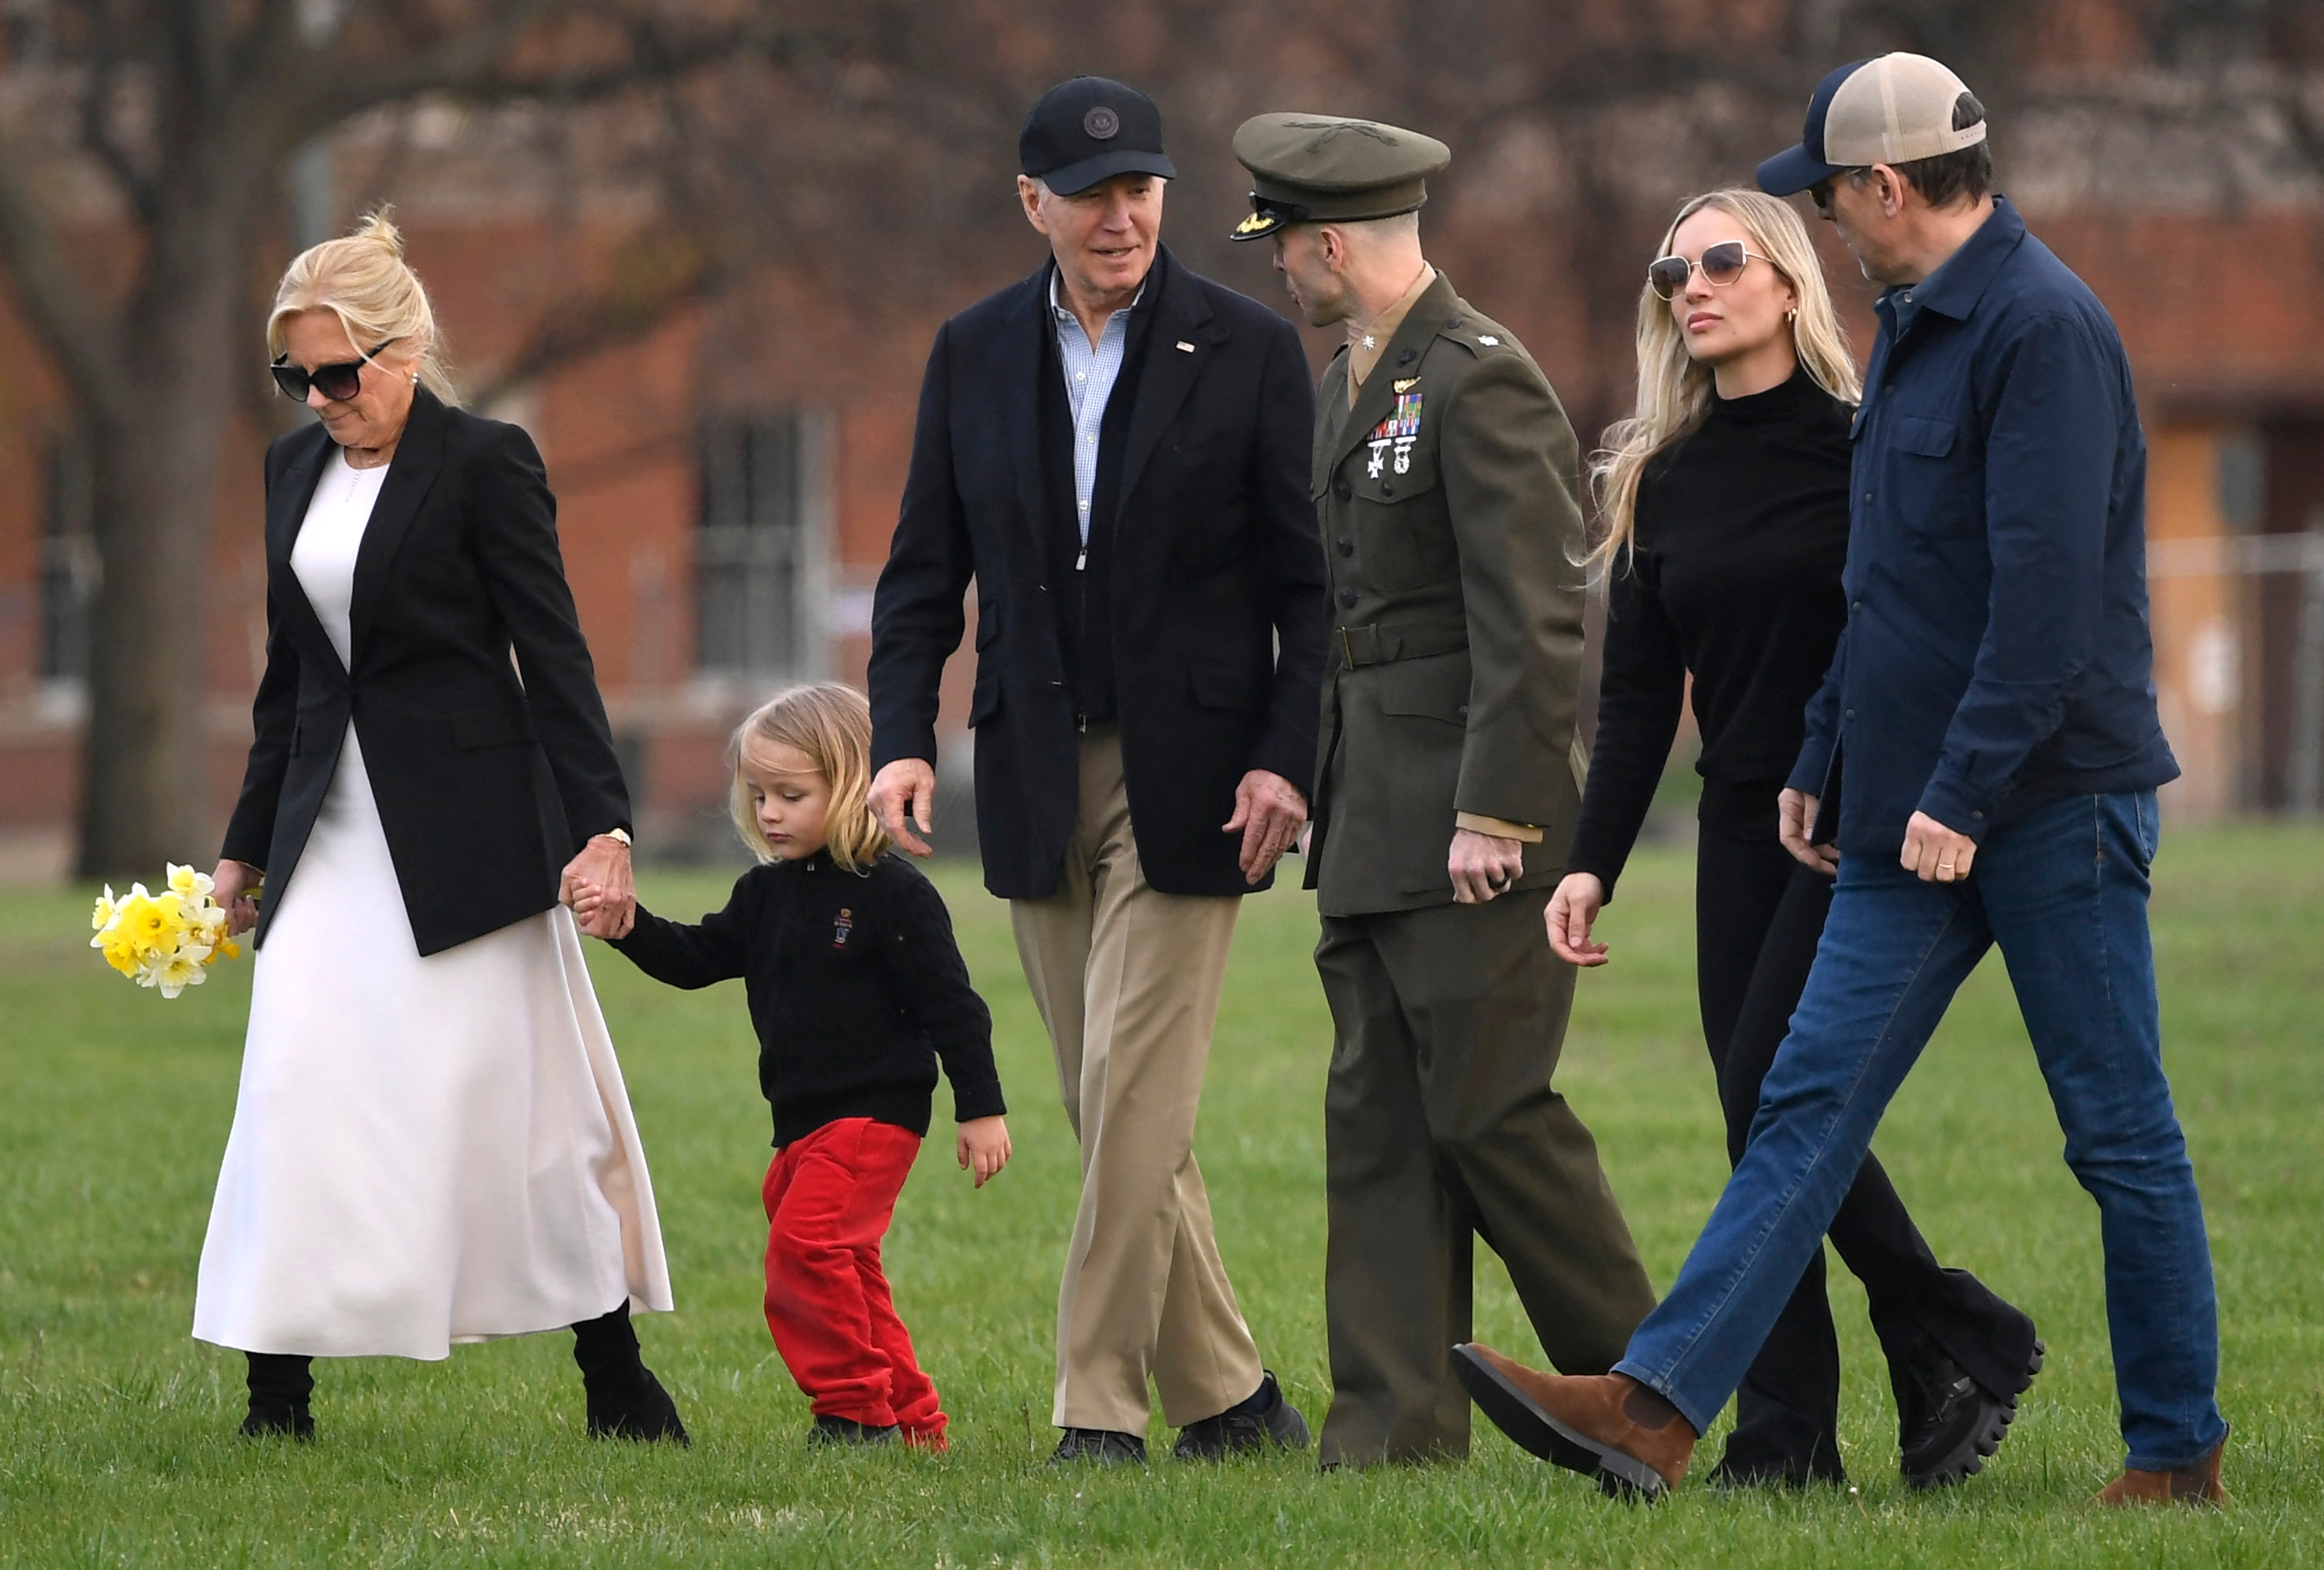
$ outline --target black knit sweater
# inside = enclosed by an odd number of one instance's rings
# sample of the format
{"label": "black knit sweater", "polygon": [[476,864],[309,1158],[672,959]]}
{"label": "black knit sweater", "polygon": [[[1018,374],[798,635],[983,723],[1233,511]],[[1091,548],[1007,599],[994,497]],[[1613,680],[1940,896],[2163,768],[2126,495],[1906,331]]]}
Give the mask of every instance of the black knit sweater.
{"label": "black knit sweater", "polygon": [[865,1116],[927,1134],[940,1060],[954,1089],[955,1116],[960,1122],[1006,1112],[991,1052],[990,1013],[971,984],[943,899],[926,877],[899,855],[888,854],[862,873],[849,873],[822,852],[803,860],[760,865],[738,878],[726,906],[692,925],[657,917],[640,905],[632,933],[613,944],[650,977],[687,989],[742,977],[760,1048],[760,1083],[773,1112],[774,1143],[779,1147],[839,1118]]}
{"label": "black knit sweater", "polygon": [[[1805,706],[1821,684],[1847,616],[1841,577],[1848,541],[1851,409],[1800,371],[1778,388],[1737,399],[1715,399],[1702,427],[1650,462],[1637,495],[1634,550],[1616,558],[1611,574],[1596,736],[1583,803],[1569,853],[1568,870],[1595,873],[1610,894],[1647,813],[1673,744],[1688,682],[1702,748],[1698,771],[1715,785],[1757,787],[1706,791],[1704,829],[1775,834],[1775,797],[1803,747]],[[1713,809],[1750,812],[1749,825],[1712,823]]]}

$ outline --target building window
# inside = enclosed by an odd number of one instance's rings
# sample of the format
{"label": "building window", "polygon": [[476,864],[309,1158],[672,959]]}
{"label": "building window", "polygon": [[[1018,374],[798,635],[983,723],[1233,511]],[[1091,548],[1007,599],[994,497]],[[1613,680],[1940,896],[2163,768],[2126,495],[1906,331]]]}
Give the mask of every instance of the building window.
{"label": "building window", "polygon": [[827,574],[829,493],[827,421],[814,412],[796,410],[711,422],[701,439],[700,517],[696,539],[697,668],[705,674],[742,678],[803,678],[821,674],[825,662],[823,613]]}
{"label": "building window", "polygon": [[92,530],[92,472],[87,444],[77,432],[59,437],[51,445],[46,467],[46,489],[40,571],[41,636],[38,674],[51,684],[77,686],[87,681],[90,611],[99,578],[99,564]]}

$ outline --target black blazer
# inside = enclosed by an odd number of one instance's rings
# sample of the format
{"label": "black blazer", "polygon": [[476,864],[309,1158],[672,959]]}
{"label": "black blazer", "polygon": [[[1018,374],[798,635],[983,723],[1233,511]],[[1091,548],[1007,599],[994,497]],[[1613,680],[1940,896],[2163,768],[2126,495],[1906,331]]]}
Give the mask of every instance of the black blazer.
{"label": "black blazer", "polygon": [[[1143,872],[1156,890],[1186,895],[1248,893],[1238,862],[1240,838],[1222,833],[1243,774],[1262,767],[1311,790],[1324,646],[1323,567],[1307,482],[1314,407],[1309,369],[1296,330],[1273,310],[1185,270],[1162,249],[1150,276],[1153,304],[1116,494],[1110,622],[1126,785]],[[987,887],[1001,898],[1041,898],[1054,894],[1079,803],[1075,715],[1062,655],[1038,419],[1047,335],[1054,333],[1048,266],[949,319],[938,332],[924,379],[910,467],[890,556],[876,590],[869,673],[875,768],[900,757],[935,760],[939,675],[964,631],[964,593],[973,576],[978,592],[973,727],[978,823]]]}
{"label": "black blazer", "polygon": [[273,442],[266,459],[267,662],[254,706],[254,742],[221,854],[267,872],[257,941],[263,942],[325,799],[350,721],[355,728],[419,950],[430,955],[550,908],[562,868],[590,836],[630,822],[629,802],[559,554],[552,496],[537,447],[523,429],[447,407],[420,387],[358,550],[352,601],[352,669],[344,666],[290,565],[292,547],[334,443],[318,423]]}

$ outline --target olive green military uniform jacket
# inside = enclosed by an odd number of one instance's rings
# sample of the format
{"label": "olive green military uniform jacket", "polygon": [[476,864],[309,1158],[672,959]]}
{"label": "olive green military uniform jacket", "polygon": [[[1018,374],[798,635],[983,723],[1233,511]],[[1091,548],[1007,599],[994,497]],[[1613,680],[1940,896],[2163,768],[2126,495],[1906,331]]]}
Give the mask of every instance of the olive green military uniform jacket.
{"label": "olive green military uniform jacket", "polygon": [[1442,274],[1412,307],[1350,406],[1345,348],[1321,377],[1312,487],[1323,541],[1332,620],[1306,883],[1326,917],[1419,909],[1454,899],[1446,860],[1459,813],[1540,828],[1539,842],[1526,844],[1521,889],[1554,882],[1560,874],[1587,764],[1575,736],[1583,645],[1584,547],[1576,437],[1548,381],[1516,337],[1462,301]]}

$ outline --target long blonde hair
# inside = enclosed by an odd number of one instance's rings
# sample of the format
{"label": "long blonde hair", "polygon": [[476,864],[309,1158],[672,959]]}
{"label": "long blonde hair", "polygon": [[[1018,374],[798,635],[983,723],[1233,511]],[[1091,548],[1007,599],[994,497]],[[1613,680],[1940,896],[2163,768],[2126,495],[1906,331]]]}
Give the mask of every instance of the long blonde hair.
{"label": "long blonde hair", "polygon": [[[1590,477],[1602,531],[1590,561],[1608,565],[1635,541],[1636,501],[1642,473],[1651,458],[1696,429],[1711,406],[1714,372],[1688,353],[1669,305],[1648,286],[1641,289],[1636,341],[1637,383],[1634,414],[1607,429],[1605,445],[1591,457]],[[1711,208],[1733,217],[1745,230],[1754,253],[1764,256],[1798,296],[1793,347],[1812,378],[1832,396],[1852,405],[1860,399],[1861,382],[1845,330],[1840,324],[1805,225],[1789,204],[1756,190],[1729,187],[1694,197],[1679,207],[1655,255],[1669,255],[1678,227],[1697,213]]]}
{"label": "long blonde hair", "polygon": [[794,686],[776,695],[745,719],[733,733],[729,749],[733,773],[730,813],[742,840],[762,863],[779,859],[759,822],[752,786],[742,769],[746,751],[755,743],[788,746],[807,757],[829,785],[831,796],[825,817],[826,847],[836,865],[849,871],[863,871],[889,849],[891,841],[868,804],[872,727],[867,699],[855,688],[835,682]]}
{"label": "long blonde hair", "polygon": [[420,379],[442,402],[458,403],[429,297],[415,272],[404,262],[402,238],[386,207],[365,216],[348,235],[313,245],[294,258],[281,280],[265,330],[270,355],[282,354],[285,319],[309,309],[327,309],[337,316],[358,353],[392,339],[417,352]]}

